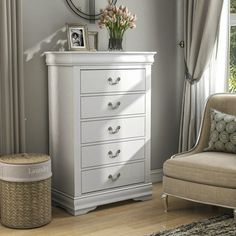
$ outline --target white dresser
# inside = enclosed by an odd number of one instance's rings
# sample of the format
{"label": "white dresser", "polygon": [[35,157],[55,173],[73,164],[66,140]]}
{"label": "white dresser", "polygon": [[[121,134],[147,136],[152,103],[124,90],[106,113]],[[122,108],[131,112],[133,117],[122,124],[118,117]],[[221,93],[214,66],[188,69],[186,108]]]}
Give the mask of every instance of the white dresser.
{"label": "white dresser", "polygon": [[49,88],[49,100],[50,154],[52,158],[53,181],[52,192],[53,201],[74,215],[84,214],[100,205],[128,199],[141,200],[149,199],[152,194],[152,185],[150,179],[150,132],[151,92],[151,66],[154,61],[155,52],[46,52],[46,62],[48,66]]}

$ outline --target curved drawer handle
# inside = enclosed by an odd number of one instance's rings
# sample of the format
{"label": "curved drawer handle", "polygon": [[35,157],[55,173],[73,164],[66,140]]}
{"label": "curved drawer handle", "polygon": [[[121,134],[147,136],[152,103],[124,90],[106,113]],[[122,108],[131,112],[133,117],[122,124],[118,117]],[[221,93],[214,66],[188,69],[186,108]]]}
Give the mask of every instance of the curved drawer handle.
{"label": "curved drawer handle", "polygon": [[112,109],[113,110],[114,110],[118,108],[119,108],[119,107],[121,104],[121,102],[117,102],[114,106],[112,102],[109,102],[108,105],[108,107]]}
{"label": "curved drawer handle", "polygon": [[108,177],[108,179],[112,180],[113,182],[119,179],[121,175],[119,172],[114,178],[114,176],[110,174]]}
{"label": "curved drawer handle", "polygon": [[117,150],[115,154],[113,156],[113,152],[111,151],[108,152],[109,158],[114,158],[118,157],[121,151],[122,150]]}
{"label": "curved drawer handle", "polygon": [[121,80],[121,79],[119,76],[113,83],[113,80],[110,76],[108,79],[108,83],[111,85],[117,85]]}
{"label": "curved drawer handle", "polygon": [[112,127],[107,128],[109,129],[108,130],[110,134],[114,134],[118,133],[121,128],[121,126],[117,126],[115,130],[114,131]]}

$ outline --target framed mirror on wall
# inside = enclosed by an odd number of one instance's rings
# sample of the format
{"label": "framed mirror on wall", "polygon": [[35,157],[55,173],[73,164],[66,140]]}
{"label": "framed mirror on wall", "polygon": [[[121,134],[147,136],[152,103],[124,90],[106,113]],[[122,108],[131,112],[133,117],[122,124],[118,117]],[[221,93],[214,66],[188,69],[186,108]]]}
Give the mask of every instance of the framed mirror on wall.
{"label": "framed mirror on wall", "polygon": [[68,5],[74,13],[81,17],[81,18],[92,21],[98,20],[100,16],[100,9],[104,9],[108,4],[108,2],[109,2],[114,5],[116,4],[117,0],[109,0],[111,1],[105,0],[66,0],[66,1]]}

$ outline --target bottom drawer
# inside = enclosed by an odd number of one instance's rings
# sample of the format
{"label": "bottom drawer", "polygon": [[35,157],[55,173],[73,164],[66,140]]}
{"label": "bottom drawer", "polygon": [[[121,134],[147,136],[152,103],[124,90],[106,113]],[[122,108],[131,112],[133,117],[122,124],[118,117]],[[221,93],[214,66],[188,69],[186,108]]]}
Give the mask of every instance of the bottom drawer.
{"label": "bottom drawer", "polygon": [[94,191],[102,190],[126,185],[144,182],[144,162],[138,162],[140,163],[135,163],[117,166],[85,171],[82,172],[82,193],[86,193]]}

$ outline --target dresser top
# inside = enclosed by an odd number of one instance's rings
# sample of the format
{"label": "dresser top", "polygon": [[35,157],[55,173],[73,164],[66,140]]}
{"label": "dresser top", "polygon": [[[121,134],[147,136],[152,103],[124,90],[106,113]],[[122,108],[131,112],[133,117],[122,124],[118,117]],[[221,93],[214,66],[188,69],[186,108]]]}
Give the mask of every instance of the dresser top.
{"label": "dresser top", "polygon": [[154,56],[157,52],[127,52],[129,51],[124,52],[102,51],[93,52],[87,51],[89,52],[67,51],[56,51],[54,52],[45,52],[47,65],[81,65],[92,64],[96,65],[115,64],[137,63],[148,64],[152,64],[154,61]]}

